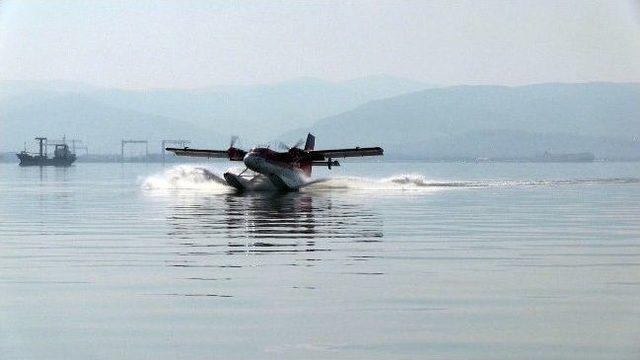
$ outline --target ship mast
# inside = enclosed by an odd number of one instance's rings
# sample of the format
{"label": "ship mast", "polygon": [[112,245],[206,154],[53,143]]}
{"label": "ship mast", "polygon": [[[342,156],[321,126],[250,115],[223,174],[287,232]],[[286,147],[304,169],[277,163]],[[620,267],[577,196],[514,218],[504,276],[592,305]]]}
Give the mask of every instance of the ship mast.
{"label": "ship mast", "polygon": [[39,141],[39,156],[42,157],[44,153],[45,150],[46,152],[46,148],[44,146],[44,142],[48,139],[44,137],[38,137],[34,139]]}

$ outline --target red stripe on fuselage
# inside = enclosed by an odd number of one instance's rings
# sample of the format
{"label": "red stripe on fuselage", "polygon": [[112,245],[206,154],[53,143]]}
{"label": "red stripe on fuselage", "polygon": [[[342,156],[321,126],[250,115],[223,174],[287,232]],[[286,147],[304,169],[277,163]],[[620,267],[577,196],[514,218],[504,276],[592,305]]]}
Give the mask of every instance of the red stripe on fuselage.
{"label": "red stripe on fuselage", "polygon": [[294,153],[301,150],[293,149],[287,152],[278,152],[265,148],[254,148],[249,153],[260,157],[274,165],[288,168],[301,170],[305,175],[310,176],[311,174],[311,160],[302,159],[298,154]]}

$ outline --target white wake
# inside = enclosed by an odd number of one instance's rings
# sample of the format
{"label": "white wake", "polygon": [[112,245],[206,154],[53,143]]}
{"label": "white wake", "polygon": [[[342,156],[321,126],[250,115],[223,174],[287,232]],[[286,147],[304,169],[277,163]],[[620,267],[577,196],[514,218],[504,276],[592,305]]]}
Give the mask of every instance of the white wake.
{"label": "white wake", "polygon": [[[640,184],[640,178],[614,178],[527,180],[472,180],[450,181],[429,179],[419,174],[401,174],[383,178],[376,178],[349,176],[340,176],[308,180],[308,185],[304,186],[300,191],[358,190],[408,191],[406,190],[420,191],[453,188],[511,187],[534,186],[553,186],[587,184]],[[141,187],[148,190],[188,190],[201,190],[211,192],[230,192],[234,189],[227,185],[222,175],[226,171],[232,170],[236,172],[240,169],[228,169],[223,171],[208,166],[178,165],[156,174],[140,179]],[[253,191],[273,190],[273,186],[265,186],[258,180]]]}
{"label": "white wake", "polygon": [[197,190],[207,190],[220,192],[228,189],[228,185],[222,176],[218,175],[218,171],[214,169],[200,166],[186,165],[177,165],[162,172],[139,179],[142,188],[148,190],[168,190],[172,189]]}

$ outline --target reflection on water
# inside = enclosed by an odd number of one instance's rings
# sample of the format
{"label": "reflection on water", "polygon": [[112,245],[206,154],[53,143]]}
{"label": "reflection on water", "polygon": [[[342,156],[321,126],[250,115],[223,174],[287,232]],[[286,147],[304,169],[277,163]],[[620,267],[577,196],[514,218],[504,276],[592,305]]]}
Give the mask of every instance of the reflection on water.
{"label": "reflection on water", "polygon": [[331,251],[331,240],[345,239],[349,242],[380,242],[383,236],[382,218],[374,210],[361,203],[343,198],[337,200],[329,196],[314,196],[302,193],[254,193],[252,194],[224,194],[179,198],[171,207],[171,214],[167,216],[167,222],[170,226],[169,236],[180,239],[180,244],[190,250],[182,255],[194,254],[203,255],[198,249],[209,249],[216,248],[219,252],[209,252],[208,255],[225,254],[265,254]]}

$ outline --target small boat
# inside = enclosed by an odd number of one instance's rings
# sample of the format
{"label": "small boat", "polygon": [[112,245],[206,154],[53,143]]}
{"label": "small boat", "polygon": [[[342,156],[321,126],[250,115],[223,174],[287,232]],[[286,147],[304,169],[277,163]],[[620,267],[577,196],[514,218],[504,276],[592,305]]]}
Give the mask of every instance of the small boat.
{"label": "small boat", "polygon": [[[47,144],[47,138],[39,137],[34,139],[39,141],[39,154],[32,154],[24,150],[17,154],[16,155],[20,161],[19,166],[48,166],[69,167],[76,159],[76,155],[71,152],[68,146],[65,142],[54,144]],[[45,149],[49,146],[55,146],[54,154],[54,158],[49,158]]]}

